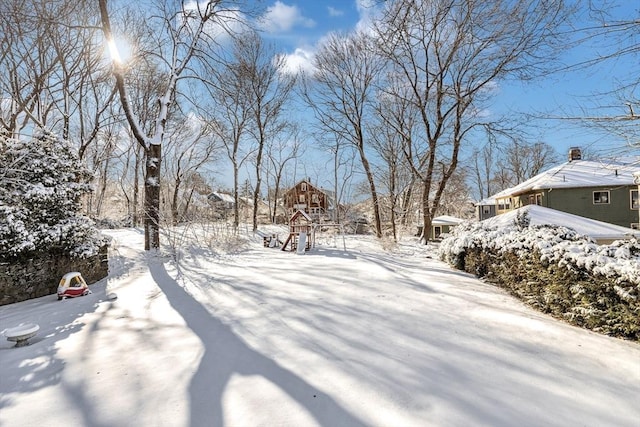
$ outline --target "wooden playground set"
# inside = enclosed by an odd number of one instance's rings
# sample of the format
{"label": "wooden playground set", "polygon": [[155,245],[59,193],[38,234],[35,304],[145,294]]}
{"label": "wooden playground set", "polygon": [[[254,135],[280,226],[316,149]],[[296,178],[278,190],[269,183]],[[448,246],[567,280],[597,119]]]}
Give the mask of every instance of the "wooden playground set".
{"label": "wooden playground set", "polygon": [[341,224],[320,224],[314,223],[311,217],[303,210],[297,210],[291,217],[289,221],[289,236],[283,241],[280,240],[277,234],[266,234],[262,233],[264,247],[279,248],[283,251],[290,251],[302,254],[314,247],[316,242],[316,231],[320,228],[337,228],[344,237],[343,228]]}

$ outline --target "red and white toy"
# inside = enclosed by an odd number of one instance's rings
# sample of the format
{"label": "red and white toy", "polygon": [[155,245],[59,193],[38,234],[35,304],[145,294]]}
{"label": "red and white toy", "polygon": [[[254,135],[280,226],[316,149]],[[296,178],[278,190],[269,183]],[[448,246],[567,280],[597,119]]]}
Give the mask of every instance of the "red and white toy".
{"label": "red and white toy", "polygon": [[57,289],[58,300],[60,300],[71,297],[85,296],[91,293],[85,281],[79,272],[69,272],[63,276]]}

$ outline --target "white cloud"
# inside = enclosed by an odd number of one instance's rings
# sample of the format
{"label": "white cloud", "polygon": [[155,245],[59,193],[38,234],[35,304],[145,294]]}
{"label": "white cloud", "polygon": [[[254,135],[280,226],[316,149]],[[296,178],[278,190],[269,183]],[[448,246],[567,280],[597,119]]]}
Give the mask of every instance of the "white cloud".
{"label": "white cloud", "polygon": [[313,63],[315,54],[313,50],[306,48],[296,48],[293,53],[284,55],[285,63],[285,72],[292,74],[296,74],[302,72],[310,74],[314,73],[314,65]]}
{"label": "white cloud", "polygon": [[328,12],[330,16],[335,17],[342,16],[344,15],[344,11],[339,9],[333,8],[335,7],[328,6]]}
{"label": "white cloud", "polygon": [[[315,70],[314,61],[316,51],[321,48],[332,32],[329,32],[312,46],[307,45],[301,47],[297,47],[293,53],[283,55],[286,63],[285,72],[295,74],[302,72],[309,74],[313,74]],[[383,6],[376,0],[354,0],[359,14],[359,19],[353,30],[368,33],[372,32],[372,22]],[[296,6],[288,6],[277,0],[273,7],[269,8],[265,16],[275,19],[277,10],[281,10],[279,27],[283,27],[285,22],[293,22],[286,28],[289,29],[295,22],[295,16],[302,16]],[[328,6],[327,9],[330,16],[341,16],[345,11]],[[287,15],[290,19],[284,20]],[[288,15],[283,12],[288,12]]]}
{"label": "white cloud", "polygon": [[375,11],[376,9],[376,1],[374,0],[356,0],[356,7],[361,16],[365,15],[369,15]]}
{"label": "white cloud", "polygon": [[[232,8],[222,9],[217,8],[212,18],[208,20],[205,26],[205,32],[219,43],[225,45],[232,41],[232,35],[242,33],[248,29],[248,20],[244,13],[237,9]],[[190,12],[203,13],[205,6],[195,1],[190,1],[184,4],[185,12]],[[190,27],[196,23],[189,23]]]}
{"label": "white cloud", "polygon": [[379,13],[382,7],[376,0],[356,0],[356,7],[358,11],[359,16],[359,20],[355,27],[359,31],[366,33],[370,33],[371,31],[372,24],[376,15]]}
{"label": "white cloud", "polygon": [[276,1],[273,6],[269,7],[266,12],[258,21],[261,28],[270,33],[285,32],[290,30],[296,26],[302,26],[308,28],[314,27],[316,23],[312,19],[304,17],[298,7],[294,5],[290,6],[280,1]]}

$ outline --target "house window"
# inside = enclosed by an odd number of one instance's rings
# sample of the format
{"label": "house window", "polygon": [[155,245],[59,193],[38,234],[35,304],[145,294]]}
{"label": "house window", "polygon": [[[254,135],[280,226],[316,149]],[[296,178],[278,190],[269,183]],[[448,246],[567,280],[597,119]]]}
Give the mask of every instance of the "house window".
{"label": "house window", "polygon": [[490,210],[489,206],[483,206],[483,214],[487,215],[490,214]]}
{"label": "house window", "polygon": [[535,204],[539,206],[542,206],[542,194],[537,194],[535,195],[536,201],[535,199]]}
{"label": "house window", "polygon": [[301,191],[306,192],[307,190],[307,185],[306,183],[302,183],[301,186]]}
{"label": "house window", "polygon": [[440,226],[434,226],[434,234],[435,238],[437,238],[442,234],[442,230]]}
{"label": "house window", "polygon": [[630,193],[630,208],[633,210],[637,210],[639,209],[638,190],[631,190]]}
{"label": "house window", "polygon": [[609,204],[610,202],[609,191],[594,191],[593,194],[593,203],[596,204]]}
{"label": "house window", "polygon": [[305,203],[305,196],[304,194],[300,194],[298,198],[299,203]]}
{"label": "house window", "polygon": [[311,202],[314,203],[319,203],[319,198],[317,193],[315,193],[311,195]]}
{"label": "house window", "polygon": [[498,210],[509,210],[510,208],[510,199],[508,198],[506,199],[499,199],[498,202]]}

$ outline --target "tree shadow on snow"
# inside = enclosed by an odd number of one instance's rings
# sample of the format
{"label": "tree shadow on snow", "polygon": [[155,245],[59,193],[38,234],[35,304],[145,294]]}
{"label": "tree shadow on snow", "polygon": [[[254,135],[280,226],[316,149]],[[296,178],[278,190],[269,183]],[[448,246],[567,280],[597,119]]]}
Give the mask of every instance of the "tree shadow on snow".
{"label": "tree shadow on snow", "polygon": [[346,427],[366,425],[340,405],[332,398],[273,360],[251,348],[225,324],[215,317],[181,287],[167,272],[163,264],[158,260],[151,260],[149,267],[153,279],[166,296],[171,305],[182,317],[193,332],[198,336],[204,347],[204,352],[199,365],[192,378],[189,389],[190,407],[190,426],[204,426],[221,427],[225,425],[222,403],[223,395],[228,382],[234,374],[249,376],[258,375],[268,380],[285,392],[299,404],[322,426],[341,426]]}
{"label": "tree shadow on snow", "polygon": [[[15,343],[7,341],[0,341],[0,359],[2,363],[2,376],[0,380],[0,409],[11,406],[15,403],[7,396],[12,393],[27,394],[64,383],[63,377],[67,362],[58,354],[59,350],[58,344],[87,327],[87,324],[76,322],[85,315],[95,312],[100,304],[107,300],[105,293],[107,278],[90,285],[92,295],[60,301],[55,294],[49,295],[4,306],[0,313],[0,331],[6,326],[12,326],[26,322],[38,324],[40,328],[37,335],[29,341],[29,345],[21,348],[15,348]],[[23,313],[30,313],[28,320]]]}

